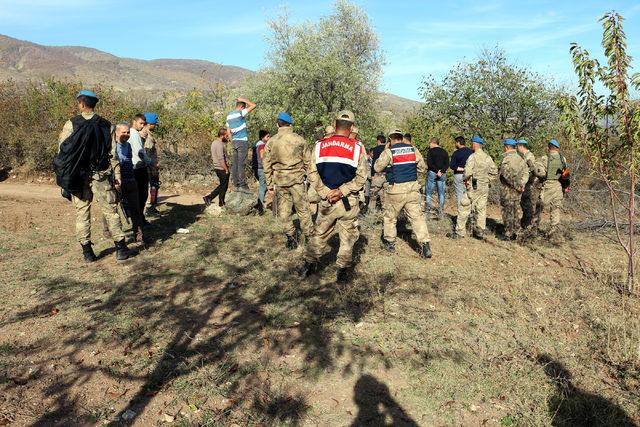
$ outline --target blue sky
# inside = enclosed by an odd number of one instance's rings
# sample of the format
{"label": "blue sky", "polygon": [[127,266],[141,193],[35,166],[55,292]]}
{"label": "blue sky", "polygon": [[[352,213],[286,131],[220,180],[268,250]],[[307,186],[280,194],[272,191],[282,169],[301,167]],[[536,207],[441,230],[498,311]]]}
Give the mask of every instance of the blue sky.
{"label": "blue sky", "polygon": [[[636,0],[584,1],[542,0],[518,1],[496,0],[477,1],[359,0],[358,4],[368,12],[379,35],[386,58],[382,90],[413,99],[419,99],[419,87],[424,75],[431,74],[439,77],[461,60],[474,58],[482,48],[500,45],[514,62],[546,75],[561,84],[575,83],[568,51],[570,41],[575,41],[600,56],[601,30],[597,20],[605,11],[615,9],[625,16],[631,54],[640,59],[640,3]],[[0,0],[0,33],[21,39],[49,45],[78,45],[92,47],[122,56],[146,59],[165,58],[194,58],[240,66],[255,70],[265,63],[267,26],[266,21],[278,15],[283,7],[287,8],[293,21],[300,22],[330,13],[332,1],[272,1],[246,0],[242,2],[193,0],[174,1],[158,0],[152,2],[115,0]]]}

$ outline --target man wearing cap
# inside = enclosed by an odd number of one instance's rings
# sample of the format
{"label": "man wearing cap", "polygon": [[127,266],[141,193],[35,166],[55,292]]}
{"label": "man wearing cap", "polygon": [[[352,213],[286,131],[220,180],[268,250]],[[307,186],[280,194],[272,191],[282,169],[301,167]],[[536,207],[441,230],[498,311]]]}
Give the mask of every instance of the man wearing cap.
{"label": "man wearing cap", "polygon": [[245,166],[248,153],[248,130],[246,122],[246,116],[256,108],[256,104],[244,98],[237,98],[235,109],[226,116],[226,126],[228,130],[227,140],[232,141],[232,158],[231,171],[234,187],[238,190],[249,192],[246,182]]}
{"label": "man wearing cap", "polygon": [[313,149],[309,172],[309,181],[321,199],[315,230],[305,253],[305,263],[300,272],[304,275],[312,274],[319,259],[331,249],[327,243],[336,230],[340,240],[336,263],[338,267],[337,282],[347,281],[352,263],[353,247],[359,238],[358,219],[359,210],[358,195],[364,185],[366,178],[366,166],[365,149],[361,142],[348,138],[354,125],[354,114],[350,111],[341,111],[337,116],[334,125],[336,134],[316,143]]}
{"label": "man wearing cap", "polygon": [[447,236],[453,239],[464,238],[466,233],[466,223],[470,214],[474,211],[476,218],[476,228],[474,231],[474,237],[483,241],[486,224],[486,208],[490,182],[497,176],[498,172],[497,168],[492,158],[483,151],[484,141],[480,136],[474,136],[472,139],[474,153],[468,158],[463,175],[466,191],[461,203],[457,218],[456,229],[453,233],[449,233]]}
{"label": "man wearing cap", "polygon": [[[372,173],[369,201],[369,209],[376,209],[379,203],[380,207],[384,206],[385,187],[387,183],[384,171],[380,172],[376,172],[374,167]],[[371,156],[371,161],[374,166],[380,156],[386,147],[386,138],[382,133],[376,137],[377,145],[372,149]]]}
{"label": "man wearing cap", "polygon": [[504,155],[499,170],[499,176],[501,185],[500,192],[500,199],[504,231],[499,237],[500,240],[516,240],[519,224],[518,211],[521,195],[529,178],[529,173],[527,165],[523,159],[519,156],[516,150],[516,141],[513,139],[505,139],[503,143],[504,149]]}
{"label": "man wearing cap", "polygon": [[149,200],[146,207],[146,213],[149,215],[158,215],[159,213],[157,209],[158,193],[160,184],[159,177],[159,167],[158,156],[154,132],[158,123],[158,114],[150,112],[146,112],[144,113],[146,124],[141,133],[144,143],[144,148],[152,163],[148,166],[149,184]]}
{"label": "man wearing cap", "polygon": [[313,224],[309,207],[306,190],[304,183],[309,167],[310,156],[309,149],[304,139],[293,131],[292,127],[293,119],[287,112],[280,112],[277,118],[278,132],[266,144],[262,159],[263,169],[268,190],[272,195],[275,187],[277,187],[278,195],[277,213],[282,223],[287,240],[287,249],[294,250],[298,245],[293,218],[293,208],[296,211],[302,231],[308,243],[313,233]]}
{"label": "man wearing cap", "polygon": [[536,210],[536,216],[534,220],[534,226],[540,229],[543,213],[548,210],[550,214],[550,221],[549,236],[557,232],[557,228],[560,222],[560,212],[563,195],[562,187],[559,181],[566,161],[561,155],[559,151],[560,145],[557,140],[553,139],[548,142],[548,155],[540,158],[535,164],[535,174],[543,184],[540,199],[540,203]]}
{"label": "man wearing cap", "polygon": [[[85,164],[80,165],[82,176],[81,189],[71,192],[70,198],[76,211],[76,234],[83,251],[84,260],[88,262],[96,262],[97,258],[92,248],[91,235],[91,205],[94,198],[99,202],[103,215],[106,219],[110,233],[114,240],[117,260],[124,260],[131,256],[125,241],[125,237],[117,208],[117,195],[113,185],[113,174],[110,164],[111,142],[110,132],[111,124],[95,113],[94,109],[99,99],[93,91],[81,90],[77,96],[78,107],[80,114],[65,123],[59,138],[59,153],[56,160],[69,154],[68,150],[75,137],[75,142],[80,141],[91,148],[91,152],[81,158]],[[84,132],[84,135],[77,135],[76,132]]]}
{"label": "man wearing cap", "polygon": [[517,150],[527,165],[529,172],[529,177],[523,193],[522,194],[520,203],[522,211],[521,227],[525,229],[531,226],[534,217],[535,209],[539,199],[540,189],[539,183],[535,173],[535,157],[528,147],[528,142],[524,139],[517,140]]}
{"label": "man wearing cap", "polygon": [[425,218],[421,210],[421,196],[420,192],[421,186],[418,181],[418,173],[424,174],[427,169],[425,162],[419,151],[409,143],[403,142],[403,133],[399,130],[394,130],[389,135],[390,143],[377,160],[374,166],[376,172],[386,171],[386,176],[388,183],[384,211],[383,248],[390,252],[395,252],[395,242],[397,234],[396,224],[398,215],[404,209],[421,248],[420,255],[424,258],[431,258],[432,254],[430,246],[430,239]]}

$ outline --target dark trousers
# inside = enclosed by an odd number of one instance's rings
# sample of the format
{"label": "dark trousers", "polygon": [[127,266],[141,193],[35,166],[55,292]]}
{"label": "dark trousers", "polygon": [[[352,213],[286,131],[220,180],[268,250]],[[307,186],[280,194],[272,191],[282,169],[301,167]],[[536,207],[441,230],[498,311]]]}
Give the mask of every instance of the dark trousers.
{"label": "dark trousers", "polygon": [[224,206],[225,202],[225,198],[228,187],[229,179],[229,174],[223,170],[215,169],[215,172],[220,182],[218,186],[208,196],[212,201],[217,195],[219,203],[219,206]]}
{"label": "dark trousers", "polygon": [[138,200],[139,208],[143,221],[145,221],[144,212],[145,207],[148,196],[149,190],[149,176],[147,168],[143,167],[144,168],[134,169],[134,175],[138,188]]}
{"label": "dark trousers", "polygon": [[246,173],[245,169],[248,153],[248,141],[240,141],[234,140],[232,143],[232,158],[231,171],[234,185],[236,189],[248,186],[247,185],[246,180]]}

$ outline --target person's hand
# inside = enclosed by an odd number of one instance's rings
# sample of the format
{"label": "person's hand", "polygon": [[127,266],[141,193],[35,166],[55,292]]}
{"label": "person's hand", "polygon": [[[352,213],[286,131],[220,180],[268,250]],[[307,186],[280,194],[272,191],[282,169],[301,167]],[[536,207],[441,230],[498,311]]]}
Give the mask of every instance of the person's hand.
{"label": "person's hand", "polygon": [[440,178],[442,174],[442,172],[440,171],[438,171],[437,174],[436,174],[438,178]]}
{"label": "person's hand", "polygon": [[519,193],[523,193],[525,189],[525,187],[523,186],[521,186],[517,188],[517,190]]}
{"label": "person's hand", "polygon": [[272,188],[268,188],[267,191],[267,195],[269,195],[271,197],[275,196],[274,195],[274,189]]}
{"label": "person's hand", "polygon": [[155,162],[154,168],[159,169],[160,169],[160,164],[158,161],[156,164]]}
{"label": "person's hand", "polygon": [[327,195],[327,199],[331,204],[335,203],[340,200],[343,196],[343,194],[340,189],[335,189],[330,191]]}
{"label": "person's hand", "polygon": [[463,172],[464,170],[464,168],[462,167],[457,167],[456,171],[459,172]]}
{"label": "person's hand", "polygon": [[121,187],[121,184],[119,180],[117,179],[115,179],[114,182],[114,188],[119,191]]}
{"label": "person's hand", "polygon": [[148,136],[149,132],[150,131],[146,128],[143,128],[139,133],[142,138],[146,138]]}

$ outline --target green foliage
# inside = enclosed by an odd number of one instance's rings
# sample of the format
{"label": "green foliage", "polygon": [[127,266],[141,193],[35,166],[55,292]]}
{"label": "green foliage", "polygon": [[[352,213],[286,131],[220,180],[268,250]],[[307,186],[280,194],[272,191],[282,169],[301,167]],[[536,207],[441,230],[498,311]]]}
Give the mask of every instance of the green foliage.
{"label": "green foliage", "polygon": [[250,98],[260,106],[252,116],[254,133],[259,126],[274,131],[276,114],[280,111],[288,111],[294,118],[296,130],[308,139],[317,138],[332,121],[339,110],[350,109],[356,114],[357,125],[363,133],[364,139],[373,139],[381,126],[375,112],[375,102],[382,69],[383,60],[377,36],[366,13],[359,6],[340,0],[334,6],[333,13],[314,22],[306,22],[300,25],[291,25],[286,15],[268,23],[271,29],[271,50],[268,55],[269,65],[258,73],[248,84]]}
{"label": "green foliage", "polygon": [[543,142],[548,140],[555,133],[558,114],[555,104],[559,91],[553,87],[541,76],[532,72],[526,68],[509,63],[504,52],[498,48],[491,50],[484,50],[475,61],[458,63],[439,83],[431,75],[425,78],[421,87],[421,93],[425,103],[417,117],[412,119],[409,128],[417,132],[439,137],[445,146],[453,146],[452,139],[459,135],[469,138],[474,134],[480,135],[488,142],[487,149],[493,157],[500,153],[502,139],[510,137],[527,139],[534,148],[544,146]]}
{"label": "green foliage", "polygon": [[[640,105],[629,98],[630,86],[640,90],[640,78],[638,74],[630,76],[631,60],[627,53],[626,36],[623,29],[623,17],[614,11],[600,18],[603,28],[602,46],[608,64],[603,65],[577,44],[573,43],[569,49],[579,84],[577,96],[566,96],[560,99],[561,118],[567,138],[571,140],[588,161],[593,170],[605,184],[608,190],[613,219],[616,226],[617,238],[628,257],[627,291],[632,293],[634,285],[635,242],[634,233],[636,218],[635,194],[640,162],[638,146],[640,139]],[[629,223],[628,232],[624,236],[620,227],[620,219],[623,215]],[[597,84],[602,85],[607,93],[601,94],[596,91]]]}

